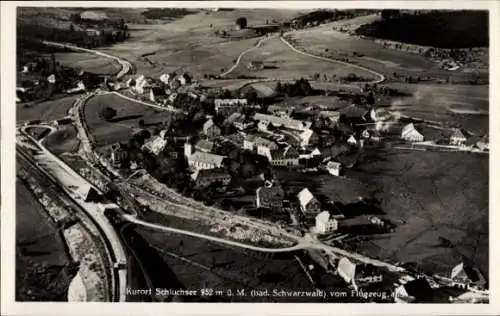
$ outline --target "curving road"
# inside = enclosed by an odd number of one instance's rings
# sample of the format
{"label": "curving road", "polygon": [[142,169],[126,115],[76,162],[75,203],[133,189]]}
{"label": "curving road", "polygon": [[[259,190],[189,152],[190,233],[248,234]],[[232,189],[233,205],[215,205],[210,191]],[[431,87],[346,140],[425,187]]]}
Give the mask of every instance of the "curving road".
{"label": "curving road", "polygon": [[296,53],[311,57],[317,59],[334,63],[342,64],[350,67],[357,68],[361,70],[366,71],[378,77],[378,79],[370,82],[366,82],[366,83],[377,84],[382,82],[386,80],[385,79],[384,75],[368,68],[354,64],[346,62],[331,58],[320,56],[314,55],[298,49],[292,45],[289,41],[282,37],[280,37],[281,41],[284,43],[291,49]]}

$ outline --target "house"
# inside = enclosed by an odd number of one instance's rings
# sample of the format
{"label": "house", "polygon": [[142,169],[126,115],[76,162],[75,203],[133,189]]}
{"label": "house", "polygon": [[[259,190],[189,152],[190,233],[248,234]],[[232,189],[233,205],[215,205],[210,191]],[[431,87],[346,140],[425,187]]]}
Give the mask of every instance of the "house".
{"label": "house", "polygon": [[165,137],[165,131],[161,131],[159,135],[151,138],[147,141],[146,141],[142,147],[142,148],[147,150],[153,154],[156,155],[163,151],[167,144],[167,140]]}
{"label": "house", "polygon": [[302,131],[310,128],[312,124],[311,122],[297,120],[285,117],[281,117],[265,114],[259,113],[254,114],[254,120],[259,121],[267,121],[275,127],[284,127],[293,130]]}
{"label": "house", "polygon": [[66,90],[66,93],[76,93],[81,92],[86,90],[86,87],[83,81],[79,80],[81,81],[78,81],[76,87]]}
{"label": "house", "polygon": [[264,68],[264,64],[263,61],[252,60],[247,64],[247,68],[252,71],[256,71],[261,70]]}
{"label": "house", "polygon": [[262,208],[269,209],[275,211],[281,211],[283,207],[283,203],[284,193],[283,189],[279,186],[274,186],[268,187],[264,186],[260,187],[256,190],[256,208]]}
{"label": "house", "polygon": [[195,145],[195,150],[198,151],[209,153],[213,150],[214,144],[214,142],[209,140],[201,139]]}
{"label": "house", "polygon": [[453,268],[451,274],[450,278],[454,281],[466,287],[483,288],[486,284],[486,280],[478,269],[465,264],[462,262]]}
{"label": "house", "polygon": [[347,140],[347,144],[348,144],[352,146],[357,146],[358,144],[358,142],[354,136],[355,135],[351,135]]}
{"label": "house", "polygon": [[116,167],[120,167],[125,160],[128,159],[128,152],[125,147],[125,146],[119,143],[112,145],[111,151],[111,155],[110,156],[112,164]]}
{"label": "house", "polygon": [[72,122],[72,118],[70,117],[63,117],[65,118],[55,120],[53,121],[52,122],[53,125],[57,126],[71,124]]}
{"label": "house", "polygon": [[241,114],[242,115],[237,115],[240,113],[233,113],[230,117],[230,118],[233,117],[233,119],[231,121],[235,128],[236,128],[241,131],[246,130],[254,126],[254,122],[251,121],[247,119],[245,115]]}
{"label": "house", "polygon": [[339,162],[329,161],[326,165],[326,170],[332,175],[336,176],[340,176],[342,171],[341,166],[342,168],[342,164]]}
{"label": "house", "polygon": [[319,214],[315,217],[316,222],[315,229],[316,227],[316,232],[320,234],[327,234],[336,231],[338,228],[338,222],[332,217],[328,211],[324,211]]}
{"label": "house", "polygon": [[197,170],[190,176],[195,182],[197,187],[201,188],[206,187],[214,183],[218,182],[222,186],[227,186],[231,181],[231,175],[226,172],[224,168],[216,168],[212,169],[203,169]]}
{"label": "house", "polygon": [[203,128],[203,132],[206,136],[211,137],[215,137],[220,135],[221,133],[221,129],[217,126],[215,124],[213,120],[213,119],[210,118],[204,123]]}
{"label": "house", "polygon": [[305,129],[299,134],[300,144],[301,147],[307,147],[316,145],[319,141],[319,137],[318,136],[313,130],[309,129]]}
{"label": "house", "polygon": [[454,130],[451,136],[450,137],[450,145],[460,146],[464,146],[467,140],[466,136],[465,136],[463,131],[460,129],[454,129]]}
{"label": "house", "polygon": [[243,143],[243,148],[246,149],[257,152],[257,154],[264,156],[271,160],[271,151],[277,149],[278,145],[274,141],[255,135],[250,134],[245,137]]}
{"label": "house", "polygon": [[374,266],[370,264],[358,264],[351,262],[348,258],[344,257],[339,260],[337,267],[337,272],[339,276],[343,278],[346,283],[358,288],[358,286],[362,286],[370,284],[379,283],[383,281],[383,276],[381,272]]}
{"label": "house", "polygon": [[300,209],[304,215],[315,215],[319,213],[321,209],[321,205],[320,203],[307,188],[305,188],[299,192],[297,196],[299,203]]}
{"label": "house", "polygon": [[248,105],[248,100],[246,99],[215,99],[214,103],[215,109],[215,111],[218,115],[227,116],[235,112],[239,111],[239,109]]}
{"label": "house", "polygon": [[407,282],[397,287],[394,292],[394,296],[395,302],[400,303],[421,302],[431,297],[432,293],[432,289],[428,281],[424,278],[419,278]]}
{"label": "house", "polygon": [[336,127],[339,122],[340,118],[340,112],[336,111],[320,111],[318,115],[317,123],[318,127],[321,127],[332,128]]}
{"label": "house", "polygon": [[192,153],[192,146],[188,141],[184,146],[184,154],[188,162],[188,165],[195,170],[208,169],[213,169],[222,167],[224,161],[227,157],[214,154],[202,152],[196,152]]}
{"label": "house", "polygon": [[160,81],[166,85],[168,85],[171,78],[170,74],[163,73],[165,74],[162,74],[159,78]]}
{"label": "house", "polygon": [[371,135],[370,136],[370,132],[366,129],[362,131],[360,135],[363,139],[369,139]]}
{"label": "house", "polygon": [[192,83],[192,79],[190,75],[186,73],[182,73],[184,74],[178,76],[177,79],[182,86],[191,84]]}
{"label": "house", "polygon": [[270,153],[270,161],[271,165],[276,166],[285,166],[290,167],[299,165],[299,154],[296,149],[289,145],[290,146],[272,149]]}
{"label": "house", "polygon": [[276,105],[270,105],[267,109],[267,111],[273,115],[277,116],[282,117],[290,118],[294,111],[294,107],[290,106]]}
{"label": "house", "polygon": [[77,192],[76,192],[81,199],[86,202],[97,202],[101,201],[102,198],[98,191],[92,186],[88,184],[84,185],[82,185],[78,186]]}
{"label": "house", "polygon": [[401,138],[407,141],[412,142],[420,142],[424,141],[424,137],[421,133],[417,131],[413,123],[409,123],[403,127],[401,134]]}

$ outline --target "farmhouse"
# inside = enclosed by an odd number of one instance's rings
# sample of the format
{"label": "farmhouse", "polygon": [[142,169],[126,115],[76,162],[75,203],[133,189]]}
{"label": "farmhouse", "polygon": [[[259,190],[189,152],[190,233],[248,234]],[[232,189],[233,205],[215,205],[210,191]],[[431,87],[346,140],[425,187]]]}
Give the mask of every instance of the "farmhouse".
{"label": "farmhouse", "polygon": [[462,262],[453,268],[451,274],[451,279],[456,282],[461,284],[467,287],[473,287],[482,288],[486,284],[486,280],[478,269],[465,264]]}
{"label": "farmhouse", "polygon": [[351,135],[347,140],[347,144],[354,146],[357,146],[358,145],[358,141],[357,140],[354,136],[355,135]]}
{"label": "farmhouse", "polygon": [[463,131],[460,129],[454,129],[454,130],[451,136],[450,137],[450,145],[460,146],[464,146],[467,140],[466,136],[465,136]]}
{"label": "farmhouse", "polygon": [[258,71],[264,69],[264,63],[262,61],[252,60],[247,65],[247,69],[251,70],[252,71]]}
{"label": "farmhouse", "polygon": [[424,140],[424,136],[419,132],[418,132],[412,122],[403,127],[401,134],[401,138],[407,141],[412,142],[421,142]]}
{"label": "farmhouse", "polygon": [[270,161],[271,165],[276,166],[285,166],[290,167],[299,165],[299,155],[297,151],[293,147],[289,145],[290,146],[278,148],[271,150],[270,158],[271,157]]}
{"label": "farmhouse", "polygon": [[336,176],[340,176],[341,172],[342,172],[341,167],[342,166],[340,162],[329,161],[326,165],[326,170],[332,175]]}
{"label": "farmhouse", "polygon": [[222,168],[215,168],[213,169],[204,169],[196,170],[191,176],[195,182],[197,187],[205,187],[217,182],[223,186],[227,186],[231,181],[231,176]]}
{"label": "farmhouse", "polygon": [[339,260],[338,264],[337,269],[338,274],[345,280],[345,282],[352,285],[356,288],[361,285],[365,285],[369,284],[378,283],[383,281],[383,276],[380,272],[375,266],[368,264],[358,264],[351,262],[348,258],[344,257]]}
{"label": "farmhouse", "polygon": [[320,234],[327,234],[336,231],[338,227],[338,222],[332,217],[328,211],[324,211],[319,214],[315,217],[316,222],[315,229],[316,227],[316,232]]}
{"label": "farmhouse", "polygon": [[283,206],[284,192],[280,186],[264,187],[257,188],[256,193],[256,208],[264,208],[269,209],[275,211],[281,211]]}
{"label": "farmhouse", "polygon": [[305,188],[299,192],[297,196],[299,203],[300,209],[304,215],[311,215],[311,214],[315,215],[320,212],[321,208],[321,204],[320,203],[307,188]]}
{"label": "farmhouse", "polygon": [[220,135],[221,131],[221,129],[217,126],[215,124],[213,120],[214,119],[209,118],[204,124],[203,127],[203,133],[209,137],[215,137]]}
{"label": "farmhouse", "polygon": [[301,121],[288,118],[284,117],[281,117],[270,115],[259,113],[254,114],[254,120],[259,121],[265,121],[271,123],[275,127],[283,127],[294,130],[301,131],[311,128],[312,123],[307,121]]}

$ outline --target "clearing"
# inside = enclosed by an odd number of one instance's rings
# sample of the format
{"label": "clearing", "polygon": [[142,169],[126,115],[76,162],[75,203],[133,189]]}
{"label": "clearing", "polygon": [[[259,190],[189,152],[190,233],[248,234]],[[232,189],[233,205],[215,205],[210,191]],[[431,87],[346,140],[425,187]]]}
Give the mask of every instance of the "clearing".
{"label": "clearing", "polygon": [[[97,96],[90,99],[85,106],[85,119],[90,132],[95,139],[97,147],[109,145],[121,141],[127,141],[135,131],[139,129],[139,121],[143,120],[147,123],[160,123],[169,119],[172,114],[166,111],[157,110],[130,100],[125,99],[113,94],[106,94],[108,95]],[[117,115],[110,121],[105,121],[98,116],[102,109],[109,106],[113,108],[117,111]]]}
{"label": "clearing", "polygon": [[20,123],[32,120],[36,120],[49,121],[62,118],[68,115],[68,111],[79,96],[80,95],[72,95],[70,96],[64,96],[58,99],[45,101],[38,103],[31,102],[27,104],[21,104],[17,105],[17,122]]}
{"label": "clearing", "polygon": [[[260,77],[283,79],[298,79],[301,77],[312,77],[317,73],[326,74],[328,78],[335,76],[338,78],[346,76],[351,73],[364,77],[372,79],[377,79],[370,73],[358,68],[318,59],[300,54],[292,50],[284,43],[279,38],[275,37],[264,41],[261,46],[250,51],[243,55],[239,64],[232,73],[233,76],[242,75],[252,75]],[[264,69],[257,71],[250,71],[247,67],[250,61],[259,61],[264,63]]]}

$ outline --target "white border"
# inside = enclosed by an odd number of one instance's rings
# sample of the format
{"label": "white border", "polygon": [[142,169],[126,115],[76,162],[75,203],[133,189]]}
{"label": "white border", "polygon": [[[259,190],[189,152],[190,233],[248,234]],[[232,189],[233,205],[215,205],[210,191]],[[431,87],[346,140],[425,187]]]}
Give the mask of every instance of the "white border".
{"label": "white border", "polygon": [[[500,126],[496,121],[500,116],[499,52],[500,27],[499,2],[494,0],[488,1],[332,1],[328,2],[314,1],[301,2],[293,1],[189,1],[155,2],[57,1],[1,2],[1,17],[1,125],[1,224],[1,315],[139,315],[143,314],[188,315],[234,315],[238,314],[301,315],[330,315],[334,314],[377,315],[403,314],[408,315],[445,314],[465,315],[484,314],[500,314],[499,294],[500,286],[500,274],[494,267],[500,267],[499,254],[500,229],[493,224],[500,225],[500,217],[495,206],[500,205],[500,198],[493,188],[498,188],[499,170],[496,158],[499,153],[496,146],[499,140]],[[237,304],[196,304],[178,303],[160,304],[130,303],[18,303],[14,301],[15,229],[14,211],[15,207],[15,104],[15,56],[16,38],[15,34],[16,16],[16,6],[93,7],[178,7],[195,8],[222,7],[233,8],[237,7],[278,9],[345,8],[458,9],[490,9],[490,140],[492,144],[490,155],[490,283],[490,304],[422,304],[410,305],[387,304],[375,306],[371,304],[270,304],[261,303]]]}

